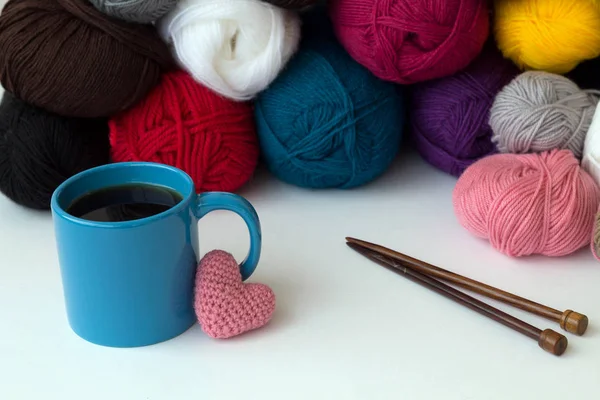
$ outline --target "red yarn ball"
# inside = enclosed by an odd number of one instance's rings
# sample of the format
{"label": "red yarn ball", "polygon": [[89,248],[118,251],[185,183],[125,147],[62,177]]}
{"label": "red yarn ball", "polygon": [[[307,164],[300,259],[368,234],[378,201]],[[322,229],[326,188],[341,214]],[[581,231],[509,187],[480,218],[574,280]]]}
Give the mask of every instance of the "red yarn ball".
{"label": "red yarn ball", "polygon": [[159,85],[134,107],[112,118],[109,123],[110,133],[111,154],[114,162],[138,161],[155,162],[174,166],[188,173],[194,181],[197,192],[217,191],[234,192],[250,180],[258,164],[259,148],[255,127],[252,107],[249,103],[232,101],[224,98],[196,82],[185,71],[175,71],[164,74]]}
{"label": "red yarn ball", "polygon": [[352,57],[381,79],[402,84],[410,84],[451,75],[465,68],[479,55],[489,35],[489,15],[486,0],[330,0],[329,5],[331,19],[338,39]]}

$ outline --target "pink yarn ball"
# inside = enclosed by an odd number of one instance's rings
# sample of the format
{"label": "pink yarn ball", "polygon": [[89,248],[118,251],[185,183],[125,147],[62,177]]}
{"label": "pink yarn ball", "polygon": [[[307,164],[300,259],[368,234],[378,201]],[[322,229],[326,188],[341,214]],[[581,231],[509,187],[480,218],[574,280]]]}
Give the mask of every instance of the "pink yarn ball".
{"label": "pink yarn ball", "polygon": [[528,154],[499,154],[484,158],[471,165],[458,180],[453,195],[454,209],[460,223],[474,235],[489,240],[494,248],[505,254],[516,257],[537,254],[549,256],[562,256],[570,254],[589,244],[597,208],[600,202],[600,189],[588,173],[581,169],[575,156],[569,150],[553,150],[548,152]]}
{"label": "pink yarn ball", "polygon": [[330,0],[329,5],[331,19],[338,39],[353,58],[381,79],[402,84],[410,84],[451,75],[463,69],[474,60],[481,51],[489,35],[489,14],[486,0]]}

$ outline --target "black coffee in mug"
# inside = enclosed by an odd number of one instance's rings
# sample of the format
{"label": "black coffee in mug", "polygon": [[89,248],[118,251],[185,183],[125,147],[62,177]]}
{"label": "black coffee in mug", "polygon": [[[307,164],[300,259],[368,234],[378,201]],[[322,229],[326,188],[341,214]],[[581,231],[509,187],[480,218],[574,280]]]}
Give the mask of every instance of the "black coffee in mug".
{"label": "black coffee in mug", "polygon": [[178,204],[184,199],[178,192],[166,187],[143,184],[133,184],[110,187],[91,192],[75,200],[65,211],[76,217],[92,221],[103,222],[119,222],[135,220],[149,217],[166,211]]}

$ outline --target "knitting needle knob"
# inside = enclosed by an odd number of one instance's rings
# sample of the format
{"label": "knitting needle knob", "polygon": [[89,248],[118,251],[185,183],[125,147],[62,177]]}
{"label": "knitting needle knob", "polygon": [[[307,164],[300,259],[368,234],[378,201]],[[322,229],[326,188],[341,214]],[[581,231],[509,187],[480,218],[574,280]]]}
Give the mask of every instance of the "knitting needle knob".
{"label": "knitting needle knob", "polygon": [[559,356],[563,354],[568,346],[568,342],[566,337],[561,334],[550,329],[545,329],[540,335],[538,341],[539,347],[548,352],[555,355]]}
{"label": "knitting needle knob", "polygon": [[586,330],[588,326],[588,320],[587,316],[571,310],[565,310],[562,315],[559,322],[560,323],[560,327],[568,332],[578,335],[583,335]]}

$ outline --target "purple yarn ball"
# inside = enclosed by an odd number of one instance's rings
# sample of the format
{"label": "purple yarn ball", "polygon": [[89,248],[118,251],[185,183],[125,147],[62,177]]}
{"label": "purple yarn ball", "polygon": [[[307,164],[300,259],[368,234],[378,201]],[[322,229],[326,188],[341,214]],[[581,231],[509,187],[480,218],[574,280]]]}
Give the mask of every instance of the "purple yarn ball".
{"label": "purple yarn ball", "polygon": [[410,117],[411,133],[418,151],[425,160],[433,166],[454,176],[460,176],[465,169],[476,161],[497,151],[492,141],[492,131],[489,125],[489,112],[497,93],[520,72],[510,60],[504,58],[494,45],[487,45],[477,59],[463,70],[451,76],[413,85],[410,108]]}

